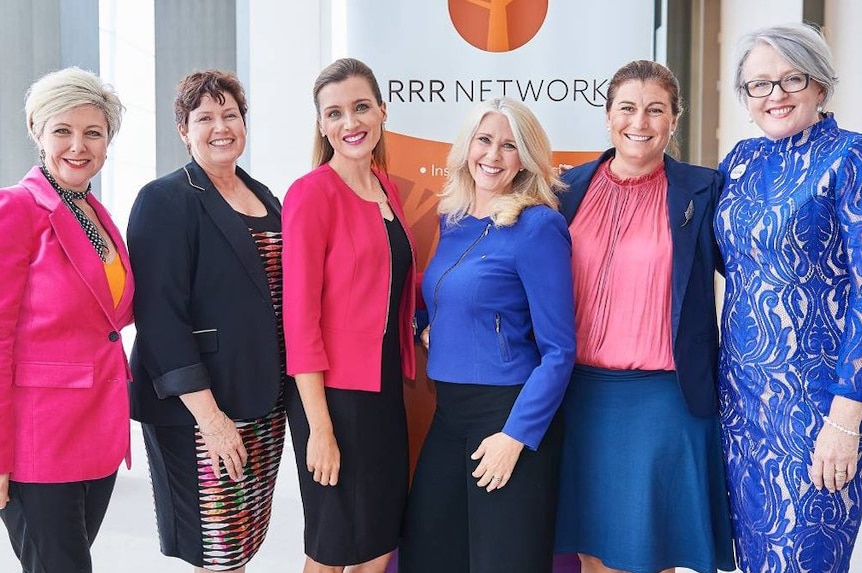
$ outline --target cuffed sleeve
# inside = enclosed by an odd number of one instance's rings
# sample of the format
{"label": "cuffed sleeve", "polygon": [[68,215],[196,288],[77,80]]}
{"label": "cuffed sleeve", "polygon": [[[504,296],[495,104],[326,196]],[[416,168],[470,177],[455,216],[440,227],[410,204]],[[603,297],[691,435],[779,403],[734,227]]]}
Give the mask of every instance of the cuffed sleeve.
{"label": "cuffed sleeve", "polygon": [[137,333],[136,344],[140,345],[142,364],[154,382],[156,392],[159,397],[174,396],[210,388],[209,376],[201,361],[200,352],[193,333],[194,328],[190,313],[192,273],[195,262],[195,245],[191,238],[197,221],[188,205],[195,199],[188,190],[167,188],[158,182],[152,182],[141,190],[131,211],[128,229],[128,246],[136,283],[134,305]]}

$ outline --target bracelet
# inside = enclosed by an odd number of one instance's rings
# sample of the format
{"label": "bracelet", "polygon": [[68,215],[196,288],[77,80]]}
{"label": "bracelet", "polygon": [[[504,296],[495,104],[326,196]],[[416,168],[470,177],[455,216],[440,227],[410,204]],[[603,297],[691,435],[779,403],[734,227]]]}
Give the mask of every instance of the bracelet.
{"label": "bracelet", "polygon": [[862,437],[862,433],[850,429],[831,420],[828,416],[824,415],[823,420],[829,425],[835,429],[845,434],[855,437]]}
{"label": "bracelet", "polygon": [[221,423],[217,430],[210,432],[204,432],[201,426],[199,426],[199,430],[202,436],[210,437],[219,434],[223,430],[227,423],[227,416],[223,411],[221,412],[222,416]]}

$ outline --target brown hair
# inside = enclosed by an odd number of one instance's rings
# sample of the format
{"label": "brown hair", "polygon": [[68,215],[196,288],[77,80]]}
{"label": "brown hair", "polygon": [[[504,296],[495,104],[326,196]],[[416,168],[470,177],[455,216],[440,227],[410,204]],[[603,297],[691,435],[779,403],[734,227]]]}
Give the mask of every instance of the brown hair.
{"label": "brown hair", "polygon": [[236,100],[244,125],[248,108],[244,90],[235,73],[216,69],[192,72],[180,81],[177,87],[177,93],[174,105],[175,121],[178,126],[187,127],[190,113],[199,107],[203,97],[208,96],[221,105],[225,103],[225,93],[229,94]]}
{"label": "brown hair", "polygon": [[[678,119],[683,112],[682,99],[680,93],[680,88],[678,80],[671,70],[659,63],[647,60],[636,60],[624,65],[616,71],[609,84],[605,111],[610,112],[618,90],[621,85],[629,81],[652,81],[665,90],[670,97],[671,109],[673,116]],[[679,155],[679,148],[675,134],[670,138],[668,146],[672,155]]]}
{"label": "brown hair", "polygon": [[[352,58],[343,58],[335,61],[322,70],[315,81],[313,89],[313,97],[319,125],[320,117],[319,93],[327,85],[344,81],[352,77],[361,77],[367,81],[371,89],[377,104],[382,106],[383,100],[379,85],[371,69],[362,61]],[[318,125],[315,130],[312,162],[314,167],[318,167],[330,161],[334,154],[334,149],[330,143],[321,133]],[[372,163],[376,168],[385,172],[387,168],[387,161],[385,145],[385,130],[381,130],[381,136],[372,153]]]}

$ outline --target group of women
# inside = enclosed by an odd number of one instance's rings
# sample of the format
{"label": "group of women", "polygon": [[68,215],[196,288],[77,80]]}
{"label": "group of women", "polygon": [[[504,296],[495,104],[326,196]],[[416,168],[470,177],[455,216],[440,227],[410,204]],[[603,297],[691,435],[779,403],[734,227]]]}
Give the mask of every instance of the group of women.
{"label": "group of women", "polygon": [[[859,430],[862,416],[862,135],[840,129],[826,108],[837,80],[823,36],[809,26],[788,24],[756,31],[742,42],[734,87],[764,136],[739,142],[716,170],[681,163],[668,155],[682,108],[678,82],[669,69],[648,60],[626,63],[610,80],[605,114],[612,147],[596,160],[555,176],[548,137],[525,105],[505,98],[483,102],[471,112],[452,146],[440,206],[440,241],[418,289],[412,236],[385,158],[386,107],[373,72],[358,59],[339,59],[321,72],[312,91],[317,114],[313,170],[290,186],[282,207],[270,191],[236,165],[245,147],[247,102],[235,75],[215,70],[191,73],[178,86],[175,123],[192,159],[187,165],[146,185],[137,196],[128,227],[129,256],[108,214],[89,191],[120,124],[122,106],[112,88],[91,74],[71,67],[34,82],[26,101],[27,125],[42,160],[17,185],[0,191],[0,515],[24,572],[92,571],[90,549],[105,514],[119,464],[129,453],[129,413],[142,424],[153,488],[161,550],[203,571],[243,571],[266,537],[287,422],[293,442],[305,515],[305,572],[381,573],[398,546],[400,572],[551,572],[553,552],[578,552],[584,571],[650,573],[682,567],[698,570],[846,572],[860,522]],[[411,484],[401,378],[415,376],[414,336],[426,347],[438,405]],[[714,272],[727,279],[719,348]],[[128,366],[118,332],[133,319],[138,332]],[[417,293],[428,308],[428,325],[415,322]]]}

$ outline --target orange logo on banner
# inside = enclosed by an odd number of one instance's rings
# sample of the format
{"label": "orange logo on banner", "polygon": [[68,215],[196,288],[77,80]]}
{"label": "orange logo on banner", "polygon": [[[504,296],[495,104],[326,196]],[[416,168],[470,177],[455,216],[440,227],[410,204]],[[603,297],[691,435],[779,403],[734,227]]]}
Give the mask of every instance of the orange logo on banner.
{"label": "orange logo on banner", "polygon": [[548,6],[548,0],[448,0],[450,18],[454,26],[463,39],[475,47],[488,52],[505,52],[515,50],[530,41],[540,29],[546,17]]}

